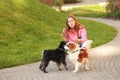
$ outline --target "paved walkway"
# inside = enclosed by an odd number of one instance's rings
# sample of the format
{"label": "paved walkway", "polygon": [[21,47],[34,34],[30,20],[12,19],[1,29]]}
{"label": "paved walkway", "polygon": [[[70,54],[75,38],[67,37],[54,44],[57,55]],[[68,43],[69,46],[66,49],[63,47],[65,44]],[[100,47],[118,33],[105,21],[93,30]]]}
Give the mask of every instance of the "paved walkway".
{"label": "paved walkway", "polygon": [[119,80],[120,78],[120,45],[120,20],[112,20],[96,18],[84,18],[87,19],[98,21],[112,26],[118,31],[118,32],[117,36],[111,41],[106,44],[100,46],[95,48],[90,49],[90,66],[91,70],[89,71],[85,71],[82,65],[80,72],[75,74],[72,72],[74,68],[74,65],[67,59],[68,68],[70,68],[66,71],[63,67],[63,70],[58,72],[56,64],[52,62],[50,62],[50,64],[47,69],[50,72],[47,74],[45,74],[38,69],[40,62],[38,62],[26,65],[19,66],[10,68],[2,69],[0,71],[0,80]]}

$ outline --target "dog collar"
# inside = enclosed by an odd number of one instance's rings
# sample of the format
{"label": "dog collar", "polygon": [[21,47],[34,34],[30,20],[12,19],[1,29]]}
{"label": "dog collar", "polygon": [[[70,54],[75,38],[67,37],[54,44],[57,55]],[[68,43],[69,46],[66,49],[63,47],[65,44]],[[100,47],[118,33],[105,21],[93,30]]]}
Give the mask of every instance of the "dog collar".
{"label": "dog collar", "polygon": [[78,50],[78,49],[72,52],[73,53],[74,53],[80,50]]}
{"label": "dog collar", "polygon": [[63,51],[65,50],[61,48],[57,48],[59,49]]}

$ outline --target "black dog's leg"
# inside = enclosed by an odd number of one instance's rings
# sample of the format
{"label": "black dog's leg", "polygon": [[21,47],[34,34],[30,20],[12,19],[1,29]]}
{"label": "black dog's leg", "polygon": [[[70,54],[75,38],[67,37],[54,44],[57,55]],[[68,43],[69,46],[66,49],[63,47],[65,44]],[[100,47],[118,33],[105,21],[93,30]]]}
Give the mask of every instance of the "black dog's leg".
{"label": "black dog's leg", "polygon": [[68,70],[67,65],[65,61],[62,62],[66,70]]}
{"label": "black dog's leg", "polygon": [[59,62],[57,62],[57,66],[59,71],[62,70],[61,67],[61,63]]}
{"label": "black dog's leg", "polygon": [[68,70],[66,62],[62,62],[66,70]]}
{"label": "black dog's leg", "polygon": [[42,72],[43,70],[43,61],[41,61],[39,68]]}
{"label": "black dog's leg", "polygon": [[43,66],[43,71],[44,73],[48,73],[46,70],[47,65],[48,67],[49,61],[44,61]]}

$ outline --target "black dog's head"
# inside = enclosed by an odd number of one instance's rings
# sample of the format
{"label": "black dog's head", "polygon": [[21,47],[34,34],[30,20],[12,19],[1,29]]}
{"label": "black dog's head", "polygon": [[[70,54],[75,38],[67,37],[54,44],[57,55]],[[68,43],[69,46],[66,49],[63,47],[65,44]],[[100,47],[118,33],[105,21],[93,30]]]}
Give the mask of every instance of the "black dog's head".
{"label": "black dog's head", "polygon": [[64,48],[64,47],[66,44],[66,42],[65,41],[61,41],[58,47],[60,49],[66,50]]}

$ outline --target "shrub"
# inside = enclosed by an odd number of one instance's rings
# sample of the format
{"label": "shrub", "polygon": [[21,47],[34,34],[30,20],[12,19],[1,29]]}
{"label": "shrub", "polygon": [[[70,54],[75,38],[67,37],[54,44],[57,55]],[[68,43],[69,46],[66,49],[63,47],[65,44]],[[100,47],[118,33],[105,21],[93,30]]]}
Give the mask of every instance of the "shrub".
{"label": "shrub", "polygon": [[56,5],[56,1],[57,3],[58,5],[58,1],[61,5],[65,3],[64,2],[63,0],[38,0],[41,2],[50,6],[52,6]]}
{"label": "shrub", "polygon": [[64,3],[74,3],[81,2],[81,0],[64,0]]}
{"label": "shrub", "polygon": [[106,16],[112,18],[116,19],[120,19],[120,0],[107,0],[106,12]]}

